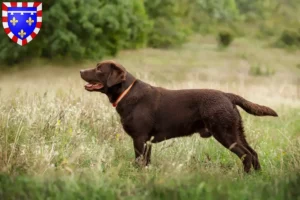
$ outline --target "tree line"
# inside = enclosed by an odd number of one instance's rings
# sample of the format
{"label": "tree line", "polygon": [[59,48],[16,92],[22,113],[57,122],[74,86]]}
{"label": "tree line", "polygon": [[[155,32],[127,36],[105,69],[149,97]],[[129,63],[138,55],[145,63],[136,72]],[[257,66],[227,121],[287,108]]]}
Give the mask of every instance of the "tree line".
{"label": "tree line", "polygon": [[278,23],[285,27],[300,27],[297,13],[300,3],[296,0],[91,0],[87,1],[81,0],[45,0],[43,4],[43,21],[41,30],[35,39],[27,45],[22,47],[14,43],[6,36],[4,31],[0,31],[0,58],[1,66],[7,66],[25,61],[34,58],[44,58],[51,59],[70,58],[79,60],[84,59],[100,59],[104,56],[113,56],[123,49],[133,49],[146,47],[161,48],[167,48],[179,45],[187,41],[188,36],[196,32],[204,34],[213,33],[224,27],[240,34],[239,25],[256,24],[261,23],[263,35],[273,35],[279,28]]}

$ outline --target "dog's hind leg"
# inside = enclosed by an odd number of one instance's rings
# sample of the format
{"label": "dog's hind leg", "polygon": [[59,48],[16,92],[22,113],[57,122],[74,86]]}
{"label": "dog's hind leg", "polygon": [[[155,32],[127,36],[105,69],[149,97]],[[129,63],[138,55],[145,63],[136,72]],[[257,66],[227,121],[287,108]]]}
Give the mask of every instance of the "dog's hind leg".
{"label": "dog's hind leg", "polygon": [[259,161],[257,152],[250,146],[249,145],[245,139],[245,145],[247,149],[251,152],[253,157],[252,164],[255,170],[260,170],[261,168]]}
{"label": "dog's hind leg", "polygon": [[251,152],[252,156],[252,164],[255,170],[260,170],[261,168],[259,161],[257,152],[250,146],[246,140],[246,138],[245,137],[241,137],[240,139],[245,147]]}
{"label": "dog's hind leg", "polygon": [[252,164],[255,170],[260,170],[261,168],[259,161],[257,152],[249,145],[246,139],[244,132],[244,130],[241,117],[239,114],[240,118],[238,125],[238,133],[239,139],[247,149],[251,152],[252,156]]}
{"label": "dog's hind leg", "polygon": [[250,151],[239,141],[238,140],[236,131],[234,128],[236,127],[232,127],[229,129],[225,129],[218,127],[220,128],[215,128],[213,134],[214,138],[219,142],[225,147],[234,153],[242,160],[245,172],[250,172],[252,161],[252,155]]}

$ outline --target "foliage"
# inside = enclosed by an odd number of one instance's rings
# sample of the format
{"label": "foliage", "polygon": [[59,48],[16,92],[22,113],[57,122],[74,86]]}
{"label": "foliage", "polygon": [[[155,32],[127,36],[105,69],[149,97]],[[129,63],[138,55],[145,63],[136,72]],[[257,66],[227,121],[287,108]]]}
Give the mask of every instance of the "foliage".
{"label": "foliage", "polygon": [[[32,58],[65,58],[69,57],[76,60],[89,59],[100,59],[104,56],[116,55],[122,49],[130,49],[148,46],[156,48],[163,48],[177,46],[187,41],[189,35],[195,32],[216,34],[220,31],[219,27],[227,27],[236,33],[251,25],[248,29],[258,28],[256,35],[261,38],[277,36],[285,29],[292,27],[300,27],[300,19],[298,14],[300,10],[300,5],[298,0],[225,0],[130,0],[91,0],[87,3],[83,0],[57,0],[57,1],[43,1],[43,22],[41,30],[37,37],[31,43],[24,47],[20,47],[14,43],[5,35],[4,31],[0,31],[0,63],[7,64],[13,64],[27,61]],[[285,31],[281,37],[284,41],[292,39]],[[242,27],[234,25],[240,23]]]}
{"label": "foliage", "polygon": [[183,5],[184,1],[164,0],[145,0],[145,6],[150,19],[153,21],[154,25],[152,29],[149,34],[149,40],[148,44],[152,47],[166,47],[173,46],[181,44],[186,41],[188,35],[190,30],[186,23],[185,17],[185,13],[188,12],[188,8],[185,9]]}
{"label": "foliage", "polygon": [[235,20],[239,18],[239,10],[238,8],[235,0],[225,0],[221,1],[215,0],[198,0],[196,4],[198,6],[194,8],[200,9],[198,11],[206,13],[211,19],[225,22]]}
{"label": "foliage", "polygon": [[143,3],[139,0],[128,1],[118,0],[109,1],[107,0],[92,0],[88,2],[81,0],[61,0],[54,3],[46,2],[43,5],[43,22],[41,30],[38,36],[28,45],[24,47],[18,46],[7,38],[4,32],[1,32],[0,43],[0,61],[10,64],[26,60],[31,57],[60,58],[71,57],[75,59],[92,58],[99,59],[106,55],[115,55],[120,49],[127,48],[136,48],[145,46],[147,39],[147,34],[151,26],[144,8]]}
{"label": "foliage", "polygon": [[291,29],[293,30],[284,30],[279,38],[278,38],[277,42],[277,46],[280,47],[293,47],[300,48],[300,28],[299,30],[295,30]]}
{"label": "foliage", "polygon": [[222,30],[224,31],[220,31],[218,35],[218,38],[219,46],[224,47],[228,47],[232,42],[234,38],[233,34],[230,31],[226,30]]}

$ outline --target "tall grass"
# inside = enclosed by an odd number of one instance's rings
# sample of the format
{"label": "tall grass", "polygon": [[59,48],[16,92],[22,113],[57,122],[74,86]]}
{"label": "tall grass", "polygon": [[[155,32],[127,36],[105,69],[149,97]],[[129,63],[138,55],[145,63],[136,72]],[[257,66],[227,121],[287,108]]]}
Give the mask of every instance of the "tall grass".
{"label": "tall grass", "polygon": [[[292,68],[286,68],[285,63],[296,62],[298,54],[290,55],[285,61],[282,57],[282,65],[278,65],[276,55],[277,50],[272,49],[263,56],[255,53],[260,48],[238,39],[230,49],[221,52],[217,50],[217,44],[210,42],[210,38],[206,38],[206,46],[187,43],[183,49],[176,51],[147,50],[131,52],[124,52],[116,59],[123,63],[126,68],[138,77],[155,85],[162,85],[168,88],[214,88],[237,93],[252,101],[272,107],[279,113],[279,118],[260,118],[249,115],[242,111],[247,138],[250,144],[258,153],[263,171],[247,175],[243,173],[240,160],[213,139],[202,139],[198,135],[170,140],[154,145],[151,165],[145,169],[136,168],[133,164],[134,157],[132,141],[123,130],[116,112],[104,95],[85,92],[77,70],[83,66],[65,69],[44,67],[21,72],[7,74],[0,76],[0,172],[0,199],[173,199],[297,199],[300,195],[297,189],[300,182],[300,124],[300,100],[296,97],[297,86],[294,81],[297,77]],[[260,77],[250,76],[247,70],[251,63],[245,65],[246,60],[235,53],[243,50],[246,55],[252,55],[253,63],[257,61],[276,67],[281,73],[277,73],[270,77]],[[274,54],[273,62],[263,59]],[[233,63],[240,63],[237,67]]]}

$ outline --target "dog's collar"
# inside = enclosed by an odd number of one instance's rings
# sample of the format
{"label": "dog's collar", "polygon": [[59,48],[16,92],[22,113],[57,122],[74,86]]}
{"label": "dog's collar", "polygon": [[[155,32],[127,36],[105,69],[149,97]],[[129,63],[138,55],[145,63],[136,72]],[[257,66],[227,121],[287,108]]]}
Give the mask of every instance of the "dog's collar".
{"label": "dog's collar", "polygon": [[135,79],[132,84],[125,90],[124,90],[114,103],[112,103],[113,107],[117,107],[118,104],[130,90],[136,81]]}

